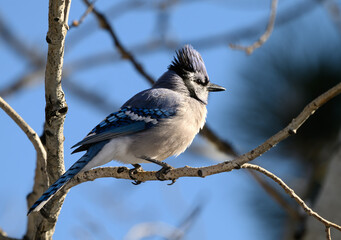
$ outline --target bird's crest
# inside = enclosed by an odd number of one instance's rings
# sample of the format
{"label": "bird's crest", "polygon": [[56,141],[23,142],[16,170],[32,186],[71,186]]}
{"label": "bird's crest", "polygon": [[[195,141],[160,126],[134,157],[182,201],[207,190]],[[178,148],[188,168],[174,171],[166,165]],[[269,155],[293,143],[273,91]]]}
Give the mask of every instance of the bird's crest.
{"label": "bird's crest", "polygon": [[198,51],[197,51],[190,45],[185,45],[185,46],[176,52],[176,56],[172,62],[171,65],[169,65],[168,69],[174,71],[179,75],[182,76],[188,72],[201,72],[205,74],[207,74],[203,59],[202,58]]}

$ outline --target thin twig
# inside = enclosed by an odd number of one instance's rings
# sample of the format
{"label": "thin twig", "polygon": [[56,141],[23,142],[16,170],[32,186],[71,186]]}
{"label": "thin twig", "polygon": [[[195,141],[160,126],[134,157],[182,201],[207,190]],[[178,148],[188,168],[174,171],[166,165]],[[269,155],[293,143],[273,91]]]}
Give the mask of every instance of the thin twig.
{"label": "thin twig", "polygon": [[330,226],[326,226],[325,229],[326,234],[326,238],[327,240],[331,240],[332,239],[331,236],[331,231]]}
{"label": "thin twig", "polygon": [[327,220],[322,217],[317,213],[307,206],[305,202],[287,185],[278,177],[272,173],[261,167],[260,166],[246,163],[241,166],[243,168],[252,169],[262,173],[270,178],[280,185],[290,197],[292,197],[303,209],[307,214],[315,218],[319,221],[323,223],[326,227],[327,236],[329,235],[330,237],[330,228],[328,232],[327,230],[328,228],[333,227],[338,230],[341,231],[341,226]]}
{"label": "thin twig", "polygon": [[271,11],[269,21],[266,30],[260,38],[250,46],[243,46],[235,44],[229,44],[229,45],[232,49],[236,49],[245,51],[248,55],[252,54],[254,50],[262,46],[269,38],[273,30],[275,22],[277,10],[278,2],[278,0],[272,0],[271,7]]}
{"label": "thin twig", "polygon": [[95,4],[97,0],[93,0],[87,8],[86,10],[79,20],[75,20],[71,22],[73,23],[70,25],[70,29],[74,27],[78,27],[81,23],[82,24],[85,19],[88,15],[90,13],[93,11],[94,5]]}
{"label": "thin twig", "polygon": [[38,135],[24,120],[5,100],[1,97],[0,98],[0,108],[2,108],[22,130],[26,135],[33,145],[38,155],[43,159],[45,163],[43,167],[45,169],[44,171],[46,174],[46,152],[44,147]]}

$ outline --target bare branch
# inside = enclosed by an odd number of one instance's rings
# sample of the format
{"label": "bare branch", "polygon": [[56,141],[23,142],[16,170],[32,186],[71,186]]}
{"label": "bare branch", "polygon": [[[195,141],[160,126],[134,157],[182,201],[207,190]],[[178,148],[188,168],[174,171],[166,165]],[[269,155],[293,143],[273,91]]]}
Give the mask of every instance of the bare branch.
{"label": "bare branch", "polygon": [[46,171],[46,152],[44,147],[38,135],[22,118],[2,97],[0,97],[0,108],[1,108],[6,112],[8,116],[10,116],[15,123],[20,127],[29,139],[33,145],[37,153],[44,161],[45,162],[44,171]]}
{"label": "bare branch", "polygon": [[290,197],[292,197],[303,209],[308,215],[313,217],[324,224],[326,227],[327,236],[329,235],[330,237],[330,228],[327,232],[327,228],[333,227],[338,230],[341,231],[341,226],[331,222],[325,219],[308,207],[304,201],[288,186],[284,183],[285,182],[272,173],[261,167],[256,165],[246,163],[241,166],[243,168],[252,169],[262,173],[270,178],[280,185]]}
{"label": "bare branch", "polygon": [[267,41],[271,34],[273,30],[275,22],[277,9],[278,4],[278,0],[272,0],[271,7],[271,11],[269,20],[268,25],[265,32],[263,34],[258,40],[251,45],[249,46],[244,46],[232,44],[229,44],[229,45],[232,49],[236,49],[245,51],[248,55],[252,54],[255,49],[260,47]]}

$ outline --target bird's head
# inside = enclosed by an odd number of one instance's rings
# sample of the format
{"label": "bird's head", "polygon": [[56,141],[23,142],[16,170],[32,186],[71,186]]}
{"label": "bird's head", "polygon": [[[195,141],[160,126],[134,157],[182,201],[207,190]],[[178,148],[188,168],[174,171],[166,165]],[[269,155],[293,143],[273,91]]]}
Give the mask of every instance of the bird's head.
{"label": "bird's head", "polygon": [[182,79],[183,83],[188,91],[189,95],[205,105],[207,104],[208,93],[211,92],[221,91],[225,91],[225,88],[210,82],[203,59],[202,58],[198,51],[197,51],[190,45],[185,45],[184,47],[177,51],[173,61],[170,66],[169,64],[168,70],[176,73]]}

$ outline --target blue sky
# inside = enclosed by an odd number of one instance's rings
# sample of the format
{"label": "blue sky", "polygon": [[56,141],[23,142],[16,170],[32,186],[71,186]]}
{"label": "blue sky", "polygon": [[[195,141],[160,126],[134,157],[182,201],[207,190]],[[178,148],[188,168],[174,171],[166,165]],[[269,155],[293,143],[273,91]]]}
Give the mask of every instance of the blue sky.
{"label": "blue sky", "polygon": [[[146,222],[160,222],[176,227],[196,205],[203,204],[202,211],[187,234],[185,239],[273,239],[275,233],[269,232],[252,210],[257,203],[250,201],[253,194],[263,194],[263,191],[245,171],[240,170],[208,177],[204,179],[194,178],[181,178],[171,187],[165,182],[148,182],[134,187],[129,180],[102,179],[82,184],[72,189],[67,196],[57,224],[54,239],[123,239],[133,227]],[[233,116],[238,113],[238,102],[244,97],[241,91],[241,72],[246,63],[257,58],[264,51],[271,51],[271,46],[289,41],[301,43],[287,50],[296,58],[318,47],[339,41],[338,33],[323,5],[316,4],[313,8],[301,17],[276,27],[268,42],[251,56],[246,56],[244,52],[229,49],[228,43],[217,42],[209,46],[195,46],[203,56],[211,81],[225,87],[227,92],[211,94],[209,101],[207,122],[222,138],[228,140],[242,153],[249,150],[265,139],[248,139],[247,134]],[[68,79],[83,89],[93,92],[104,98],[110,105],[118,107],[135,93],[149,87],[148,83],[139,75],[127,61],[119,62],[110,61],[95,67],[88,66],[80,70],[75,68],[75,62],[99,55],[118,54],[107,33],[98,29],[91,14],[80,27],[71,29],[67,36],[64,67],[70,71]],[[233,32],[259,23],[260,34],[238,42],[244,44],[253,43],[266,27],[266,19],[269,13],[270,1],[192,1],[169,8],[169,25],[165,34],[169,38],[181,44],[212,36],[227,32]],[[35,150],[24,134],[4,112],[0,111],[1,149],[1,161],[3,170],[0,176],[0,227],[12,237],[22,237],[26,228],[26,196],[32,189],[35,164]],[[41,1],[21,1],[19,8],[16,1],[4,1],[0,3],[0,17],[22,42],[32,50],[46,58],[47,43],[46,42],[48,2]],[[81,139],[100,121],[110,113],[75,96],[72,90],[64,87],[69,110],[65,122],[65,164],[67,168],[82,155],[71,155],[70,147]],[[148,6],[121,13],[111,20],[114,27],[123,44],[129,49],[159,37],[155,8]],[[41,76],[26,87],[5,99],[26,121],[38,134],[42,133],[44,120],[44,88]],[[0,67],[1,73],[0,90],[4,89],[17,78],[34,70],[27,59],[17,54],[1,38],[0,43]],[[163,73],[174,55],[175,45],[173,49],[161,47],[149,52],[138,54],[137,58],[143,65],[146,71],[156,78]],[[176,158],[170,158],[167,162],[175,167],[187,165],[196,167],[215,164],[218,158],[216,154],[210,157],[199,155],[190,150]],[[72,1],[69,21],[78,19],[86,9],[81,1]],[[279,15],[287,9],[305,1],[284,0],[279,3]],[[113,5],[112,1],[99,0],[96,4],[101,11],[106,11],[123,1],[118,1]],[[291,166],[283,162],[276,172],[285,178]],[[266,154],[260,162],[273,167]],[[197,139],[194,145],[207,144],[203,139]],[[154,170],[158,168],[147,164],[143,168]],[[112,162],[109,166],[118,166],[118,163]],[[82,34],[81,40],[76,38]]]}

